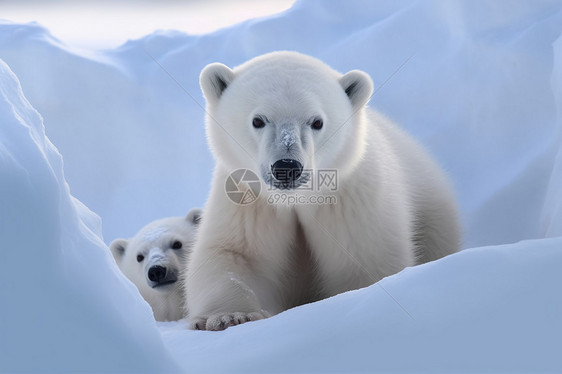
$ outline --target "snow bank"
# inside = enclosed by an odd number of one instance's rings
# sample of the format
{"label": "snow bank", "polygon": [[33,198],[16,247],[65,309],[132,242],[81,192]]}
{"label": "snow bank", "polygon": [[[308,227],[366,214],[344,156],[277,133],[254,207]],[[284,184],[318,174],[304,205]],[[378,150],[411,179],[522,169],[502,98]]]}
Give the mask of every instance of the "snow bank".
{"label": "snow bank", "polygon": [[121,276],[101,239],[99,218],[70,196],[63,174],[62,158],[56,149],[45,136],[41,117],[24,97],[17,79],[4,62],[0,60],[0,227],[2,265],[0,276],[0,372],[110,372],[123,371],[142,372],[173,371],[178,370],[164,347],[148,305],[142,301],[136,289]]}
{"label": "snow bank", "polygon": [[[407,269],[368,288],[350,292],[325,300],[293,309],[269,319],[228,329],[221,333],[190,331],[181,323],[163,325],[162,330],[169,349],[185,368],[199,373],[208,372],[273,372],[327,373],[374,372],[448,373],[455,372],[504,372],[513,373],[560,372],[562,361],[560,354],[562,330],[562,295],[558,288],[562,281],[562,238],[522,242],[518,244],[470,249],[435,262]],[[211,359],[192,360],[193,357],[209,357],[209,351],[214,352]],[[219,351],[221,358],[214,358]]]}
{"label": "snow bank", "polygon": [[[64,46],[40,26],[0,22],[0,55],[19,77],[25,93],[44,121],[23,97],[16,79],[6,66],[1,64],[0,137],[0,232],[3,269],[0,273],[0,371],[174,371],[177,363],[186,371],[270,372],[289,371],[409,371],[413,372],[488,371],[562,371],[562,363],[555,349],[562,345],[562,296],[560,292],[562,257],[562,1],[511,1],[508,6],[491,1],[304,1],[277,16],[249,21],[215,33],[197,37],[175,32],[158,32],[110,51],[77,51]],[[339,70],[363,69],[373,77],[377,89],[370,105],[393,118],[426,145],[448,171],[456,187],[465,228],[465,247],[499,245],[468,250],[436,262],[404,271],[373,286],[292,310],[272,318],[214,333],[186,331],[184,323],[159,323],[160,335],[147,307],[131,284],[121,277],[101,239],[101,222],[85,205],[101,216],[105,241],[133,235],[139,228],[158,217],[181,215],[205,202],[214,163],[205,145],[203,102],[198,85],[199,70],[209,62],[220,61],[233,66],[262,53],[281,49],[291,49],[317,56]],[[62,159],[44,133],[60,148],[70,190],[83,204],[71,197],[62,172]]]}

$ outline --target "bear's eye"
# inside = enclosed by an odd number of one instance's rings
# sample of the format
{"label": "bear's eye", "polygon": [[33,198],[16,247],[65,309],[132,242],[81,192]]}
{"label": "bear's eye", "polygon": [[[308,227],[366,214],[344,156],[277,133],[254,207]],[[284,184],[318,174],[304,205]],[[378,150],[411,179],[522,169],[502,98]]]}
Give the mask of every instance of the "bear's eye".
{"label": "bear's eye", "polygon": [[252,122],[253,127],[256,128],[263,128],[265,126],[265,122],[260,118],[259,117],[255,117]]}
{"label": "bear's eye", "polygon": [[323,121],[320,119],[315,119],[313,123],[311,125],[312,129],[316,130],[320,130],[323,126]]}
{"label": "bear's eye", "polygon": [[143,255],[139,254],[138,256],[137,254],[137,260],[139,263],[143,261],[145,257]]}
{"label": "bear's eye", "polygon": [[182,243],[179,241],[174,241],[172,245],[172,249],[176,249],[175,250],[183,248],[182,247]]}

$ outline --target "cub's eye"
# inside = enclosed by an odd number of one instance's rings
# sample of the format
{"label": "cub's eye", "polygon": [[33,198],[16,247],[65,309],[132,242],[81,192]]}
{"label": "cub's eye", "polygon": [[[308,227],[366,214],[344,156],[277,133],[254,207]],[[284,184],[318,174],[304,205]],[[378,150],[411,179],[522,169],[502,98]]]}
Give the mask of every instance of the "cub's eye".
{"label": "cub's eye", "polygon": [[176,249],[175,250],[183,248],[182,247],[182,243],[179,241],[174,241],[172,245],[172,249]]}
{"label": "cub's eye", "polygon": [[312,129],[316,130],[320,130],[323,126],[323,121],[320,119],[316,119],[311,125]]}
{"label": "cub's eye", "polygon": [[252,122],[254,128],[263,128],[265,125],[265,123],[261,118],[255,117]]}
{"label": "cub's eye", "polygon": [[139,254],[138,256],[137,254],[137,260],[139,263],[143,261],[145,257],[143,255]]}

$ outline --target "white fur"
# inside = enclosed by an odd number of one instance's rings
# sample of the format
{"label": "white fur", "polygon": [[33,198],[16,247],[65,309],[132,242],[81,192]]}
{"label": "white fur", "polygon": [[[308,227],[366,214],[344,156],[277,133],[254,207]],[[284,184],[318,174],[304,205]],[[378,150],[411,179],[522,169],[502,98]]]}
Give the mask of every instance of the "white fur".
{"label": "white fur", "polygon": [[[180,319],[185,315],[185,300],[183,286],[184,281],[183,274],[187,265],[187,261],[194,243],[196,232],[201,216],[201,209],[194,208],[184,217],[169,217],[152,222],[143,228],[131,239],[116,239],[111,243],[110,248],[115,259],[121,271],[136,285],[144,299],[148,302],[152,309],[156,320],[161,321],[172,321]],[[160,266],[166,269],[166,274],[173,277],[177,276],[177,282],[159,286],[150,281],[148,274],[149,269],[154,266]],[[177,241],[182,242],[182,247],[174,250],[173,243]],[[137,259],[138,254],[145,258],[140,263]]]}
{"label": "white fur", "polygon": [[[212,187],[205,209],[205,216],[189,267],[189,280],[186,288],[192,328],[215,330],[275,314],[291,307],[369,285],[408,266],[437,259],[458,250],[460,238],[456,206],[448,181],[440,169],[417,143],[388,120],[364,107],[373,91],[372,81],[366,73],[355,71],[342,75],[314,58],[292,52],[275,52],[254,59],[232,70],[221,64],[210,64],[201,72],[201,86],[207,102],[207,130],[210,147],[217,161]],[[296,160],[315,173],[320,169],[337,169],[338,191],[267,190],[271,165],[277,160],[289,158]],[[262,179],[262,191],[257,201],[249,205],[236,205],[229,200],[224,190],[225,180],[237,168],[253,169]],[[269,205],[266,199],[276,193],[336,195],[337,203],[330,205]],[[254,128],[251,121],[257,116],[265,121],[264,128]],[[315,131],[310,125],[317,117],[323,120],[323,128]]]}

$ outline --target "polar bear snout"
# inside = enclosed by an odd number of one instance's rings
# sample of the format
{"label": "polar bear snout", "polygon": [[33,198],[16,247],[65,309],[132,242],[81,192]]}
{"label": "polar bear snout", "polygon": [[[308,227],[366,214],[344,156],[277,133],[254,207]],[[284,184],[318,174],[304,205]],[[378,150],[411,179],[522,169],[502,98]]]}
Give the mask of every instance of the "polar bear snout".
{"label": "polar bear snout", "polygon": [[165,267],[161,266],[154,266],[149,269],[148,273],[148,277],[152,282],[159,283],[165,278],[167,269]]}
{"label": "polar bear snout", "polygon": [[164,266],[160,265],[154,265],[149,268],[147,274],[148,279],[150,287],[154,288],[175,283],[178,280],[176,272]]}
{"label": "polar bear snout", "polygon": [[303,165],[299,161],[291,159],[282,159],[275,162],[271,167],[271,172],[274,178],[279,182],[283,184],[292,184],[299,179],[302,173],[303,169]]}

